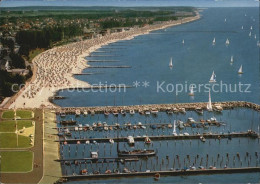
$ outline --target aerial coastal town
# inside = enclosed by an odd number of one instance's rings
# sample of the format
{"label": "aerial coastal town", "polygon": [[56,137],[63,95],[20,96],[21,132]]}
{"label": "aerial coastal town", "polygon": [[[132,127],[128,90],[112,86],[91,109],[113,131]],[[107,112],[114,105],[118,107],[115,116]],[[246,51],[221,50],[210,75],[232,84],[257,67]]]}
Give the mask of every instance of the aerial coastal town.
{"label": "aerial coastal town", "polygon": [[[186,6],[142,6],[138,7],[90,6],[83,7],[71,6],[28,6],[2,7],[0,2],[0,158],[0,183],[50,183],[101,182],[146,183],[211,183],[213,178],[215,183],[259,183],[260,166],[260,132],[260,103],[254,90],[258,90],[256,83],[252,82],[252,94],[222,94],[214,92],[214,87],[222,78],[232,83],[253,81],[251,77],[257,75],[257,64],[259,41],[258,9],[254,7],[205,8]],[[164,99],[168,94],[153,93],[149,86],[156,80],[174,81],[176,83],[192,79],[201,81],[206,72],[206,83],[212,88],[207,92],[196,91],[196,82],[179,95],[171,93],[172,98],[165,103]],[[106,82],[112,80],[116,84],[120,79],[125,80],[127,93],[123,95],[109,91],[112,88],[121,88],[121,86],[93,85],[97,81]],[[246,57],[251,57],[251,63],[243,63]],[[241,17],[233,21],[231,14]],[[138,78],[141,84],[131,82]],[[238,43],[248,43],[246,47]],[[150,82],[142,83],[147,78]],[[107,89],[104,94],[100,89]]]}

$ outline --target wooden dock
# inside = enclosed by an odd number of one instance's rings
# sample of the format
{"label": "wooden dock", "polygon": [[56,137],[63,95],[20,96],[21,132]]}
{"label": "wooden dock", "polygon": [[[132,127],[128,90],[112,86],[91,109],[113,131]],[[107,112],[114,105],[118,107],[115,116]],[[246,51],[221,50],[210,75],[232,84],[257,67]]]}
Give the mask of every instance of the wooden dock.
{"label": "wooden dock", "polygon": [[[244,133],[240,133],[220,134],[203,134],[203,137],[206,139],[215,139],[230,138],[228,139],[234,138],[245,137],[254,138],[258,138],[258,135],[255,133],[246,132]],[[170,135],[166,135],[164,136],[149,136],[149,137],[152,141],[169,140],[183,140],[200,139],[201,135],[185,135],[179,136],[181,135],[176,136]],[[66,142],[69,144],[77,144],[82,143],[80,144],[85,144],[86,141],[95,141],[99,143],[109,143],[109,140],[112,138],[86,138],[82,139],[64,139],[56,140],[56,142],[58,142],[62,143]],[[128,141],[127,137],[117,137],[112,139],[116,142],[126,142]],[[143,141],[144,143],[145,138],[146,137],[134,137],[134,140],[137,141]]]}
{"label": "wooden dock", "polygon": [[102,74],[104,72],[93,72],[91,73],[76,73],[72,75],[91,75]]}
{"label": "wooden dock", "polygon": [[213,174],[226,174],[239,173],[243,173],[260,172],[260,167],[248,167],[244,168],[235,168],[217,169],[189,170],[161,171],[140,172],[122,173],[101,174],[83,175],[73,175],[63,176],[63,178],[70,180],[74,180],[81,179],[86,178],[84,179],[101,178],[107,178],[126,177],[132,177],[143,176],[147,177],[148,176],[152,177],[157,173],[158,173],[162,176],[185,176],[194,175]]}

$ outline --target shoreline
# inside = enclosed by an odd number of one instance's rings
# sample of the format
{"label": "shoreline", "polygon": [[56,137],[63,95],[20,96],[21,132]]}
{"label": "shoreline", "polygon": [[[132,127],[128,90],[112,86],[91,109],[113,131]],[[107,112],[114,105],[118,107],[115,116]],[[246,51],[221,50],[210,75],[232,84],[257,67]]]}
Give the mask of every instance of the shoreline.
{"label": "shoreline", "polygon": [[[74,77],[74,73],[82,73],[82,71],[90,66],[85,58],[98,49],[105,45],[123,40],[130,40],[137,36],[141,35],[148,34],[152,31],[158,30],[191,22],[200,19],[200,15],[196,11],[196,16],[184,18],[180,20],[163,22],[164,23],[150,25],[140,28],[133,29],[129,31],[116,33],[101,37],[69,44],[63,46],[55,47],[40,54],[33,59],[34,69],[32,79],[16,94],[12,97],[10,99],[4,107],[7,108],[36,108],[43,107],[55,108],[59,107],[49,101],[49,98],[54,96],[58,91],[73,88],[88,88],[92,86],[89,83],[79,80]],[[52,61],[56,60],[56,62]]]}

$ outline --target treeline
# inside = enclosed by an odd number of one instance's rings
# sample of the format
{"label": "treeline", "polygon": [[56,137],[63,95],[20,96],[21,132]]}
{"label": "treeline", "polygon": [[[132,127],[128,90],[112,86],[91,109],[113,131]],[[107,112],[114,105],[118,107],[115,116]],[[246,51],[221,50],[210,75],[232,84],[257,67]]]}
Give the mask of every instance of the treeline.
{"label": "treeline", "polygon": [[60,41],[64,39],[67,39],[82,35],[83,33],[83,29],[78,25],[69,25],[64,27],[60,26],[44,28],[43,30],[31,30],[25,31],[25,30],[17,32],[16,37],[16,42],[21,46],[20,51],[20,53],[26,56],[28,56],[30,50],[38,48],[50,48],[54,42],[56,42]]}
{"label": "treeline", "polygon": [[105,21],[101,23],[101,27],[104,29],[119,27],[132,27],[138,25],[148,24],[152,24],[154,22],[152,21],[140,21],[136,22],[135,20],[131,20],[129,19],[124,22],[123,21],[111,20]]}
{"label": "treeline", "polygon": [[0,96],[3,96],[8,97],[13,95],[14,93],[15,95],[15,90],[18,90],[18,86],[25,83],[26,77],[24,76],[18,75],[20,74],[14,74],[16,75],[6,72],[8,71],[2,70],[0,70]]}
{"label": "treeline", "polygon": [[165,16],[161,17],[157,17],[153,20],[156,21],[166,21],[175,20],[179,19],[175,16]]}

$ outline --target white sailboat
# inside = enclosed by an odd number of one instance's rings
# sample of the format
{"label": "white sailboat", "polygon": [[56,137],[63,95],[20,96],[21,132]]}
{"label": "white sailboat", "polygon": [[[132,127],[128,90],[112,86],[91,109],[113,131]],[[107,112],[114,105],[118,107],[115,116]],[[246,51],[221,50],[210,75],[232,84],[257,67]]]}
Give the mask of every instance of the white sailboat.
{"label": "white sailboat", "polygon": [[215,45],[216,43],[216,41],[215,36],[212,42],[212,45]]}
{"label": "white sailboat", "polygon": [[212,111],[212,105],[211,100],[210,89],[209,92],[209,100],[207,105],[207,109],[208,111]]}
{"label": "white sailboat", "polygon": [[194,96],[193,84],[190,88],[190,91],[189,96]]}
{"label": "white sailboat", "polygon": [[258,39],[257,44],[257,46],[260,47],[260,43]]}
{"label": "white sailboat", "polygon": [[251,37],[251,33],[252,34],[250,30],[249,37]]}
{"label": "white sailboat", "polygon": [[251,26],[250,29],[251,30],[254,28]]}
{"label": "white sailboat", "polygon": [[172,56],[169,63],[169,67],[173,67]]}
{"label": "white sailboat", "polygon": [[231,44],[230,43],[229,39],[227,37],[226,44],[227,45]]}
{"label": "white sailboat", "polygon": [[173,127],[173,134],[172,132],[173,136],[177,136],[178,134],[176,132],[176,120],[174,120]]}
{"label": "white sailboat", "polygon": [[240,28],[243,29],[243,26]]}
{"label": "white sailboat", "polygon": [[231,62],[235,61],[234,60],[233,56],[231,56]]}
{"label": "white sailboat", "polygon": [[183,38],[182,43],[183,45],[185,42]]}
{"label": "white sailboat", "polygon": [[256,35],[256,33],[254,36],[255,40],[257,38]]}
{"label": "white sailboat", "polygon": [[241,65],[238,71],[238,74],[243,74],[242,65]]}
{"label": "white sailboat", "polygon": [[217,82],[216,81],[216,76],[214,72],[214,70],[209,81],[211,83]]}
{"label": "white sailboat", "polygon": [[226,22],[227,21],[226,17],[224,21]]}

